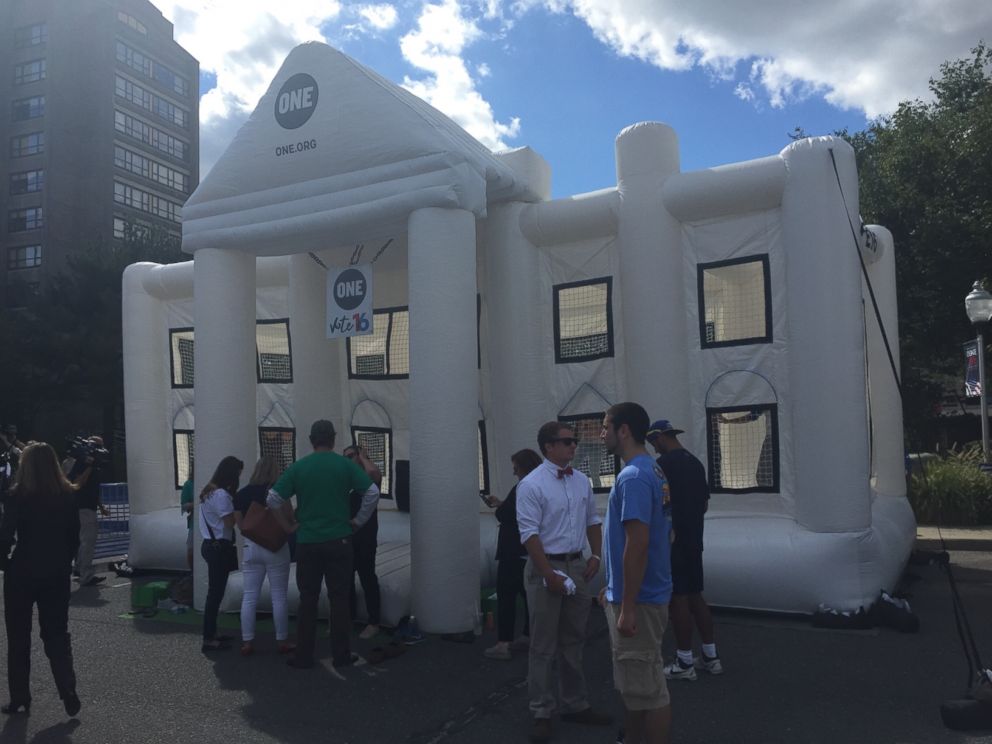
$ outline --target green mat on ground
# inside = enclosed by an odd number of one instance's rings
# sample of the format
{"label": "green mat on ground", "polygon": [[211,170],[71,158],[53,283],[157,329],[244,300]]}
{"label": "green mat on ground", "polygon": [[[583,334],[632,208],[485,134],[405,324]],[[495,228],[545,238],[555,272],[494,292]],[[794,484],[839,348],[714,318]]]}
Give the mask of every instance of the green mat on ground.
{"label": "green mat on ground", "polygon": [[[148,610],[140,611],[132,613],[124,613],[118,617],[125,619],[132,619],[139,622],[156,622],[198,627],[202,625],[203,619],[202,614],[191,610],[184,613],[175,614],[167,610],[159,610],[152,614]],[[218,617],[218,627],[225,630],[240,630],[240,615],[235,613],[221,613]],[[257,618],[256,623],[256,633],[267,633],[274,632],[274,626],[271,618]],[[292,632],[295,627],[290,627]]]}

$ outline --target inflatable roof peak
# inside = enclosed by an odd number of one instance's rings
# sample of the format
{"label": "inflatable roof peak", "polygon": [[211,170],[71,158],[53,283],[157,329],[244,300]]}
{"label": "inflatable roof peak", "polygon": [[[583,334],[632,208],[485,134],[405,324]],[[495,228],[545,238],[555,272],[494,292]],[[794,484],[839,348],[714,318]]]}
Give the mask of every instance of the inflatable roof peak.
{"label": "inflatable roof peak", "polygon": [[405,232],[409,213],[423,207],[461,208],[485,217],[488,203],[515,199],[531,201],[539,197],[522,174],[429,104],[339,51],[321,43],[311,42],[293,48],[256,108],[184,207],[183,249],[191,253],[202,247],[236,248],[258,255],[279,255],[328,248]]}

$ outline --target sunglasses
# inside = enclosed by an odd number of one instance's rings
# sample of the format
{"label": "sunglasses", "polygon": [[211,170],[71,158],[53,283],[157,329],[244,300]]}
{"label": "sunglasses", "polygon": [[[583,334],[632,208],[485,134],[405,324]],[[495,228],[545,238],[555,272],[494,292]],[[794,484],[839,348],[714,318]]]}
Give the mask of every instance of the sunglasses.
{"label": "sunglasses", "polygon": [[561,438],[556,438],[551,441],[554,443],[561,443],[567,446],[577,445],[580,440],[575,437],[563,437]]}

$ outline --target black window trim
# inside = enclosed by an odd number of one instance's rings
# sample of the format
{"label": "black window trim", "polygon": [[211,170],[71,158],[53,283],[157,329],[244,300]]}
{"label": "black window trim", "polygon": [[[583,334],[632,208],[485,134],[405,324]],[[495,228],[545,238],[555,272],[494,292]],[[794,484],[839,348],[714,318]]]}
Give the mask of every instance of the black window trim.
{"label": "black window trim", "polygon": [[[294,382],[293,363],[292,345],[290,325],[290,320],[287,316],[286,318],[264,319],[256,319],[256,371],[257,383],[274,384],[289,384]],[[288,349],[290,374],[288,379],[274,379],[262,377],[261,362],[261,355],[258,348],[257,341],[257,326],[262,325],[276,325],[278,324],[284,324],[286,329],[286,336]]]}
{"label": "black window trim", "polygon": [[[555,364],[562,364],[582,363],[603,358],[611,358],[615,357],[614,348],[614,334],[612,296],[612,275],[588,280],[584,280],[553,285],[553,322],[555,349]],[[561,351],[561,340],[560,307],[559,302],[560,290],[606,283],[606,305],[607,339],[608,348],[606,352],[578,357],[563,358]]]}
{"label": "black window trim", "polygon": [[[605,414],[605,410],[601,413],[565,414],[558,414],[557,421],[562,424],[569,425],[581,420],[594,420],[597,424],[597,426],[601,426]],[[612,455],[614,467],[613,468],[614,480],[620,474],[620,458],[616,455]],[[593,485],[592,488],[594,494],[609,494],[612,488],[603,486],[597,487]],[[592,481],[590,474],[586,473],[585,475]],[[540,453],[543,457],[544,453]]]}
{"label": "black window trim", "polygon": [[491,487],[489,467],[488,444],[487,439],[486,428],[484,419],[478,420],[478,426],[480,437],[480,442],[483,476],[483,480],[480,490],[480,495],[489,495],[491,492]]}
{"label": "black window trim", "polygon": [[[709,476],[710,493],[740,494],[749,493],[780,493],[781,487],[778,407],[777,403],[715,407],[706,407],[706,424],[707,472]],[[712,444],[714,437],[712,418],[712,414],[750,412],[766,412],[770,412],[772,446],[773,482],[771,486],[758,486],[746,488],[727,488],[716,485],[714,476],[716,469]]]}
{"label": "black window trim", "polygon": [[[176,434],[183,434],[195,436],[195,429],[173,429],[172,445],[173,453],[173,472],[176,490],[181,490],[183,483],[178,482],[179,472],[179,466],[178,449],[176,446]],[[195,453],[191,450],[190,462],[194,462]]]}
{"label": "black window trim", "polygon": [[267,432],[282,433],[290,433],[293,435],[292,440],[292,458],[290,463],[295,462],[297,458],[296,443],[296,427],[257,426],[258,434],[259,456],[261,457],[263,453],[263,433]]}
{"label": "black window trim", "polygon": [[[176,383],[175,368],[175,355],[176,351],[174,347],[173,340],[174,334],[184,332],[194,332],[194,345],[195,343],[195,331],[194,327],[178,327],[169,329],[170,372],[170,381],[172,389],[193,389],[196,385],[188,384]],[[194,370],[194,381],[195,379],[195,368]]]}
{"label": "black window trim", "polygon": [[[352,371],[352,351],[351,336],[346,339],[346,348],[349,379],[370,380],[396,380],[409,379],[409,372],[401,374],[388,373],[384,374],[362,374]],[[409,314],[409,305],[380,308],[373,308],[373,323],[375,315],[388,314],[388,324],[386,333],[385,360],[385,367],[388,371],[392,339],[393,319],[393,313],[405,311]]]}
{"label": "black window trim", "polygon": [[[388,472],[385,477],[389,484],[391,490],[395,490],[393,459],[394,461],[393,442],[393,429],[386,427],[351,425],[350,429],[351,433],[351,443],[358,444],[357,434],[360,432],[381,433],[385,434],[387,439],[386,453],[387,457],[386,467]],[[380,497],[389,500],[393,500],[395,496],[391,493],[385,492],[380,492]]]}
{"label": "black window trim", "polygon": [[[705,349],[773,343],[771,289],[769,253],[763,253],[737,258],[697,264],[697,302],[700,348]],[[704,274],[706,270],[748,263],[752,263],[761,261],[764,284],[765,326],[765,334],[760,336],[722,341],[707,341],[706,332],[704,282]]]}

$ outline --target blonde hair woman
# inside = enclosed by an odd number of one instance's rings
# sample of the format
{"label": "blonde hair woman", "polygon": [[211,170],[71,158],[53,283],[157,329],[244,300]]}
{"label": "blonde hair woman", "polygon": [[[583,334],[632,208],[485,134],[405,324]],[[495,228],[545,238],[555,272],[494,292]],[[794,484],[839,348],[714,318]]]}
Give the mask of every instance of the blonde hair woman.
{"label": "blonde hair woman", "polygon": [[[70,596],[71,564],[79,546],[79,519],[74,493],[75,489],[64,476],[54,449],[46,443],[31,443],[23,450],[13,488],[7,499],[0,529],[0,566],[4,571],[4,613],[7,635],[7,658],[10,701],[0,709],[6,715],[29,714],[31,701],[30,689],[31,637],[33,606],[37,604],[41,636],[59,694],[68,715],[74,717],[82,707],[77,695],[68,622],[68,608]],[[16,542],[13,556],[7,561],[11,545]]]}
{"label": "blonde hair woman", "polygon": [[[275,552],[269,550],[245,537],[242,566],[243,594],[241,612],[242,645],[241,654],[249,657],[254,651],[254,645],[257,603],[264,580],[268,575],[278,653],[283,654],[292,652],[295,648],[288,640],[288,605],[287,598],[290,563],[290,548],[288,542]],[[238,492],[234,500],[235,518],[239,528],[252,503],[258,503],[265,507],[268,490],[278,479],[282,472],[282,468],[274,456],[264,454],[257,462],[248,485]]]}

